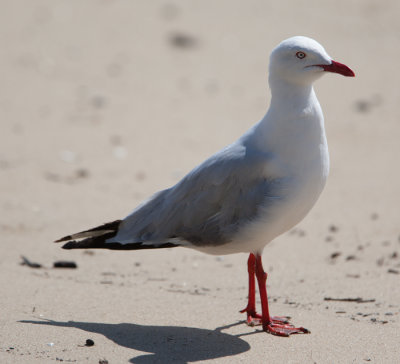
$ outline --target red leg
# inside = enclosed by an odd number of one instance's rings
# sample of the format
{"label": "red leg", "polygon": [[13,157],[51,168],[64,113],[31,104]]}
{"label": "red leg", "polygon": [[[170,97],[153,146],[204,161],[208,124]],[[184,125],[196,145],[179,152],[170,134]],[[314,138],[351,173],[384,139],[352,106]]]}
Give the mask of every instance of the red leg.
{"label": "red leg", "polygon": [[292,325],[288,323],[283,323],[276,320],[270,317],[269,312],[266,285],[267,274],[265,272],[262,265],[262,259],[260,254],[256,256],[255,270],[255,274],[257,278],[260,294],[262,310],[262,317],[261,319],[263,327],[263,330],[272,334],[280,336],[288,336],[292,334],[299,333],[309,333],[309,330],[302,327],[297,328]]}
{"label": "red leg", "polygon": [[261,316],[256,313],[255,300],[255,276],[256,262],[256,258],[254,254],[250,253],[248,260],[248,264],[249,286],[248,299],[248,303],[246,308],[240,311],[242,313],[247,312],[247,324],[250,326],[258,325],[261,324]]}
{"label": "red leg", "polygon": [[[262,316],[256,312],[255,295],[255,284],[256,262],[256,258],[254,254],[250,253],[248,260],[249,289],[248,296],[248,303],[246,308],[240,311],[242,313],[247,312],[247,323],[249,326],[262,325]],[[272,322],[277,323],[288,323],[289,317],[271,317]]]}

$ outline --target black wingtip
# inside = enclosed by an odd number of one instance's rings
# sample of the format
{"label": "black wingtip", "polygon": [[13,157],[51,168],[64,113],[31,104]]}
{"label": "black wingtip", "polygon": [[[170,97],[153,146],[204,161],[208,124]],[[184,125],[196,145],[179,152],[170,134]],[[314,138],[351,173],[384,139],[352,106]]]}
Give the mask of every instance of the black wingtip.
{"label": "black wingtip", "polygon": [[73,238],[71,237],[73,236],[69,235],[67,236],[66,236],[54,241],[54,243],[57,243],[70,240]]}
{"label": "black wingtip", "polygon": [[62,246],[62,249],[70,250],[73,249],[98,249],[100,248],[107,249],[107,245],[105,241],[108,237],[109,236],[105,235],[104,236],[92,238],[89,238],[78,241],[76,240],[72,240],[66,243]]}
{"label": "black wingtip", "polygon": [[116,221],[109,222],[91,229],[82,231],[75,234],[65,236],[59,239],[54,241],[55,243],[67,241],[74,239],[88,238],[92,238],[104,236],[110,237],[115,235],[117,232],[120,224],[123,220],[114,220]]}
{"label": "black wingtip", "polygon": [[[62,246],[62,249],[66,249],[68,250],[76,248],[76,241],[73,240],[68,242]],[[55,241],[55,242],[59,242],[64,241],[60,239],[60,240]]]}
{"label": "black wingtip", "polygon": [[106,243],[103,236],[103,239],[95,238],[90,238],[79,241],[73,240],[68,242],[62,246],[62,249],[70,250],[73,249],[97,249],[120,250],[143,250],[152,249],[169,248],[178,247],[179,245],[172,243],[165,243],[158,245],[147,245],[142,243],[142,242],[123,244],[115,242],[111,243]]}

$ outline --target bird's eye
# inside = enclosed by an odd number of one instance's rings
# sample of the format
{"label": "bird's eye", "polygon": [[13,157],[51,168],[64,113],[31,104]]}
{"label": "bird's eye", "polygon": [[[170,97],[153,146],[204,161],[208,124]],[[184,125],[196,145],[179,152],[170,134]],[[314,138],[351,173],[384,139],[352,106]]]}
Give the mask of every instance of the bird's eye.
{"label": "bird's eye", "polygon": [[306,57],[306,54],[303,52],[300,51],[296,53],[296,57],[300,59],[302,59]]}

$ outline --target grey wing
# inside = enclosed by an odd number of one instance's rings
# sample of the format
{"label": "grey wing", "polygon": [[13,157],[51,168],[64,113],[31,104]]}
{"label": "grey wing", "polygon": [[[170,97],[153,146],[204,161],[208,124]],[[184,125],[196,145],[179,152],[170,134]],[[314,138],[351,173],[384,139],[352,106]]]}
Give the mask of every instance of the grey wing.
{"label": "grey wing", "polygon": [[144,244],[161,244],[171,240],[184,242],[184,245],[205,246],[210,245],[214,246],[226,244],[231,241],[234,235],[257,215],[268,200],[276,199],[276,181],[267,177],[265,171],[265,159],[258,156],[250,156],[244,147],[234,149],[227,149],[211,158],[191,172],[174,187],[160,192],[135,210],[128,217],[123,220],[118,233],[112,240],[122,243],[128,243],[140,241]]}

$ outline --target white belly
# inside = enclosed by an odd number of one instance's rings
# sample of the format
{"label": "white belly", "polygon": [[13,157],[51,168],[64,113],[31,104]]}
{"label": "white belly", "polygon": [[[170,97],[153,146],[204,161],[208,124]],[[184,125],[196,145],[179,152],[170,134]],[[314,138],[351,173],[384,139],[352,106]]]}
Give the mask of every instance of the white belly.
{"label": "white belly", "polygon": [[207,253],[216,254],[228,254],[242,252],[246,252],[261,253],[264,247],[275,238],[292,228],[302,220],[316,203],[325,185],[329,170],[329,157],[326,143],[322,149],[318,158],[314,159],[311,164],[302,166],[295,175],[288,177],[289,183],[285,190],[286,194],[272,204],[266,204],[265,208],[261,210],[259,216],[252,222],[240,229],[234,240],[228,244],[220,246],[213,247],[212,251],[206,248]]}

